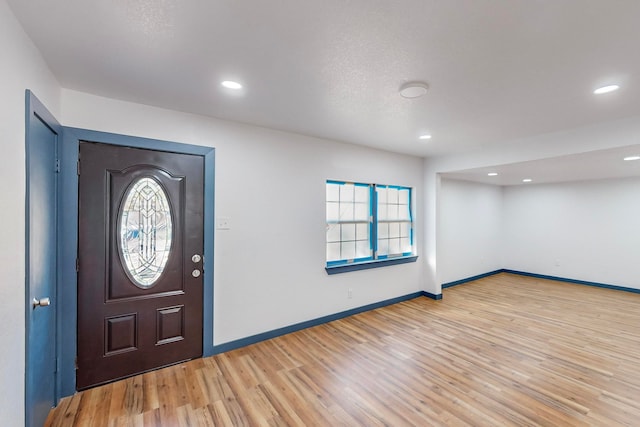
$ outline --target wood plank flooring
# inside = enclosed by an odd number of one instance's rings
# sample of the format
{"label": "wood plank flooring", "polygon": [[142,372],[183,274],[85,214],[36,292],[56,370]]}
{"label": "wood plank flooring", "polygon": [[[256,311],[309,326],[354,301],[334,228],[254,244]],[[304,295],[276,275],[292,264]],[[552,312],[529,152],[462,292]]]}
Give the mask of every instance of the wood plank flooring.
{"label": "wood plank flooring", "polygon": [[48,426],[523,426],[640,426],[640,294],[548,281],[503,273],[445,290],[443,301],[419,298],[318,326],[209,358],[203,358],[89,390],[64,399],[48,418]]}

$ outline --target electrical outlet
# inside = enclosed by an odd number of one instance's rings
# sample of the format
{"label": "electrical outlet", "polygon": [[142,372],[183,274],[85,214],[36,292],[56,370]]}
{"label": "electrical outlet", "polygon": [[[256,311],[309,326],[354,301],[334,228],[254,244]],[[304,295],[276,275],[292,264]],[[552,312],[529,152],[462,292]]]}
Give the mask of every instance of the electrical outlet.
{"label": "electrical outlet", "polygon": [[348,297],[350,300],[353,296],[353,292],[352,288],[348,288]]}

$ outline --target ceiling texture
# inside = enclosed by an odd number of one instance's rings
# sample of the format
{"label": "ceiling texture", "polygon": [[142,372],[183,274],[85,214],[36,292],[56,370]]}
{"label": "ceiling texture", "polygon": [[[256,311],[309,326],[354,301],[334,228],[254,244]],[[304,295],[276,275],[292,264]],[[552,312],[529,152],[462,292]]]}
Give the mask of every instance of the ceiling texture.
{"label": "ceiling texture", "polygon": [[[640,0],[329,0],[315,1],[293,0],[254,1],[232,0],[6,0],[63,87],[113,98],[425,157],[454,154],[539,135],[629,117],[640,114]],[[400,97],[399,87],[414,80],[429,84],[428,94],[415,100]],[[593,89],[614,82],[622,87],[616,92],[594,97]],[[232,79],[244,85],[241,91],[225,90],[219,82]],[[433,135],[430,140],[418,140],[421,134]]]}

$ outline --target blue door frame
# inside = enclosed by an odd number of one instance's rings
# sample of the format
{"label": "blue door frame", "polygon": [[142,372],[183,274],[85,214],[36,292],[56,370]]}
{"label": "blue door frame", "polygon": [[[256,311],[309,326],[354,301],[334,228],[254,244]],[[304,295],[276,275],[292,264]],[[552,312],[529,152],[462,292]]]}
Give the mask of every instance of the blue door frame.
{"label": "blue door frame", "polygon": [[61,219],[59,224],[60,252],[59,321],[58,350],[59,364],[58,387],[61,397],[72,395],[76,390],[76,377],[75,360],[77,349],[77,278],[76,265],[78,241],[78,164],[79,140],[124,146],[203,156],[205,165],[204,208],[204,233],[203,346],[203,357],[214,355],[213,338],[213,262],[214,240],[214,170],[215,152],[214,148],[95,131],[68,127],[63,127],[63,136],[60,153],[61,168],[60,172],[59,215]]}

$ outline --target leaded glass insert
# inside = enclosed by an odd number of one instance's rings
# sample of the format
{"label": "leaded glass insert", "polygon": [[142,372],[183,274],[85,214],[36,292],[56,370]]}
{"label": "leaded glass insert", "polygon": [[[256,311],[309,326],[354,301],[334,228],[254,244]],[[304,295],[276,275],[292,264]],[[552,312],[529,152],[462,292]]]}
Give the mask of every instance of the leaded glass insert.
{"label": "leaded glass insert", "polygon": [[120,238],[120,248],[125,270],[136,285],[142,288],[150,288],[158,280],[167,264],[172,244],[172,217],[170,205],[165,191],[157,181],[150,177],[142,177],[132,184],[126,194],[122,206],[118,233]]}

